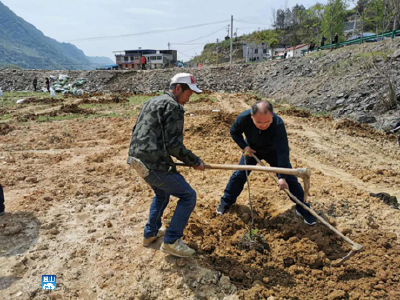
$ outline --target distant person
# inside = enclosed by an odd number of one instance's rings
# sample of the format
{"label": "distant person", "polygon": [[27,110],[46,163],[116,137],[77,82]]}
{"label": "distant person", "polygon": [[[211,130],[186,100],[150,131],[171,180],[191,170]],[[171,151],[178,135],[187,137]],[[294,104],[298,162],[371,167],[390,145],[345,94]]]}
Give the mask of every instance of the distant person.
{"label": "distant person", "polygon": [[142,66],[142,70],[146,70],[146,64],[147,62],[146,57],[142,56],[141,60]]}
{"label": "distant person", "polygon": [[325,42],[327,38],[324,36],[322,36],[321,41],[321,46],[322,48],[325,44]]}
{"label": "distant person", "polygon": [[284,54],[284,59],[288,58],[287,57],[287,51],[285,51]]}
{"label": "distant person", "polygon": [[36,76],[33,80],[33,83],[34,91],[37,91],[37,80]]}
{"label": "distant person", "polygon": [[46,78],[45,81],[47,91],[50,92],[50,83],[49,78]]}
{"label": "distant person", "polygon": [[4,194],[3,189],[1,183],[0,186],[0,216],[4,215],[5,213],[5,207],[4,202],[5,202],[4,198]]}
{"label": "distant person", "polygon": [[334,43],[337,44],[338,44],[339,38],[337,32],[334,37]]}

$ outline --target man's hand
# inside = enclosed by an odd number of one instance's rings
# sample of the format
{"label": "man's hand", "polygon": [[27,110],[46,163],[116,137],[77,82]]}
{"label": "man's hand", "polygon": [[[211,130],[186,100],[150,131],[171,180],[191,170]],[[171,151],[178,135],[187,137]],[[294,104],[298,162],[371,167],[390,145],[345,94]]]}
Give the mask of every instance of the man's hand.
{"label": "man's hand", "polygon": [[252,157],[252,153],[256,153],[256,151],[252,149],[248,146],[244,148],[244,155],[248,155],[248,156]]}
{"label": "man's hand", "polygon": [[278,185],[280,190],[289,189],[288,184],[284,178],[282,178],[278,180]]}
{"label": "man's hand", "polygon": [[198,165],[194,165],[192,166],[194,169],[203,171],[205,170],[205,166],[203,165],[205,165],[204,161],[200,159],[200,164]]}

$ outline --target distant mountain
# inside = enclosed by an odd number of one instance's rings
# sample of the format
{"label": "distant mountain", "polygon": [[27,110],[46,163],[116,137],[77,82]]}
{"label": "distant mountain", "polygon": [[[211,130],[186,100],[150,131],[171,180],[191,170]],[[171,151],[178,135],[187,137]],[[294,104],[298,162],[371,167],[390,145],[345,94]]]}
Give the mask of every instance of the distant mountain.
{"label": "distant mountain", "polygon": [[115,61],[114,61],[107,57],[99,57],[97,56],[93,57],[87,56],[87,57],[91,64],[98,65],[98,66],[102,66],[106,65],[115,64]]}
{"label": "distant mountain", "polygon": [[0,1],[0,68],[6,66],[15,65],[25,69],[67,69],[71,70],[75,69],[88,70],[104,65],[115,63],[107,57],[87,57],[82,50],[71,44],[67,43],[61,43],[46,36],[31,24],[19,17]]}

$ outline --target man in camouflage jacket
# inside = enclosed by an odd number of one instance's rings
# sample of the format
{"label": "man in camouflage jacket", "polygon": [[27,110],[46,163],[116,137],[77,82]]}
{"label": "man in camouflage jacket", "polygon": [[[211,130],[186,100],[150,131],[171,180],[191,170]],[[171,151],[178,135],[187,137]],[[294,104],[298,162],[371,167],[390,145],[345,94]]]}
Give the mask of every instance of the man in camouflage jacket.
{"label": "man in camouflage jacket", "polygon": [[[145,227],[143,245],[148,247],[159,237],[164,235],[164,241],[161,246],[162,251],[175,256],[183,257],[192,256],[196,252],[187,246],[181,239],[185,227],[196,203],[196,193],[186,181],[182,175],[177,172],[176,167],[171,157],[173,156],[196,169],[204,170],[204,162],[184,146],[183,141],[184,113],[183,105],[188,102],[193,92],[199,93],[203,92],[198,89],[192,75],[185,73],[179,73],[173,77],[170,86],[170,91],[149,100],[144,104],[136,123],[132,131],[132,137],[129,150],[128,164],[135,168],[138,172],[151,187],[155,193],[150,209],[149,219]],[[169,201],[170,195],[180,198],[168,228],[165,232],[160,230],[162,215]]]}

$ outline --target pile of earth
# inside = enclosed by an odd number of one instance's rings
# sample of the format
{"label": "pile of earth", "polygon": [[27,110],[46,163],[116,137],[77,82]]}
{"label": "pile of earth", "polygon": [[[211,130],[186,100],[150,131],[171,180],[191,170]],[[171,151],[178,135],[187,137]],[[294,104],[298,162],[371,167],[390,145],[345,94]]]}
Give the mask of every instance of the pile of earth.
{"label": "pile of earth", "polygon": [[13,130],[14,130],[14,127],[13,127],[6,123],[0,123],[0,135],[6,135]]}
{"label": "pile of earth", "polygon": [[31,120],[29,121],[37,120],[40,116],[48,117],[65,116],[73,114],[89,115],[95,113],[90,110],[81,108],[75,103],[71,104],[62,104],[60,108],[43,113],[31,113],[27,114],[20,118],[20,121],[26,121]]}

